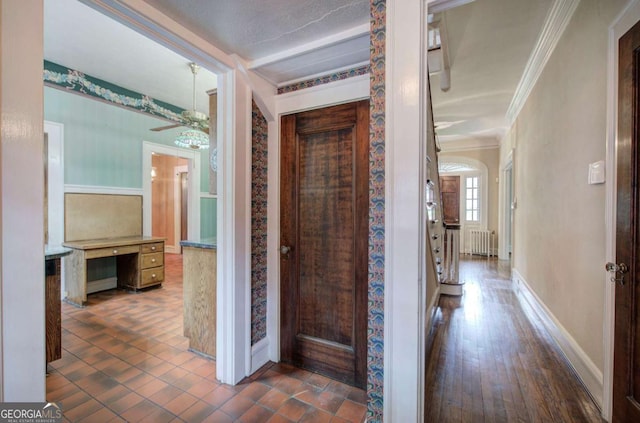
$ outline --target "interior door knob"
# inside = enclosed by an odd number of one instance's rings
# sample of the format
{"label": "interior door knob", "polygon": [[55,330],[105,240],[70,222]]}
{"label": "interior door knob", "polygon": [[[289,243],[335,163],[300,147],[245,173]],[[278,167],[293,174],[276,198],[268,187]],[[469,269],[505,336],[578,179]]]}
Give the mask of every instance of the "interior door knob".
{"label": "interior door knob", "polygon": [[280,251],[282,255],[288,255],[291,250],[292,249],[288,246],[283,245],[280,247]]}
{"label": "interior door knob", "polygon": [[[625,263],[621,263],[617,264],[616,263],[608,262],[605,266],[606,270],[615,274],[611,278],[611,282],[617,283],[621,285],[625,285],[624,275],[628,272],[629,268]],[[615,277],[618,276],[620,277]]]}

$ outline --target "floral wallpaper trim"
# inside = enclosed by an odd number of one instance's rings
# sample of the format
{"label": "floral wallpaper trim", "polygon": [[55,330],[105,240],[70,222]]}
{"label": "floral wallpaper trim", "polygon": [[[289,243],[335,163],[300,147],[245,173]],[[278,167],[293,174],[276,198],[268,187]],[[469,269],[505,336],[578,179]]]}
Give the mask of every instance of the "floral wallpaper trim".
{"label": "floral wallpaper trim", "polygon": [[385,52],[386,26],[386,0],[370,0],[371,21],[370,50],[371,69],[370,74],[371,87],[370,102],[370,149],[369,154],[370,164],[369,187],[370,196],[369,209],[368,314],[368,372],[367,376],[368,414],[368,422],[383,422],[384,332],[384,303],[385,287],[384,283],[385,213]]}
{"label": "floral wallpaper trim", "polygon": [[251,344],[254,345],[267,336],[267,203],[268,139],[268,132],[267,121],[254,100],[252,102],[252,158],[251,181],[251,309]]}
{"label": "floral wallpaper trim", "polygon": [[284,86],[278,88],[277,94],[282,94],[332,82],[366,74],[370,72],[370,65],[368,64],[362,66],[330,74],[307,80]]}
{"label": "floral wallpaper trim", "polygon": [[79,71],[45,60],[43,77],[45,84],[55,87],[97,98],[115,105],[131,109],[180,123],[183,123],[181,115],[184,109],[152,98],[143,94],[138,93],[85,74]]}

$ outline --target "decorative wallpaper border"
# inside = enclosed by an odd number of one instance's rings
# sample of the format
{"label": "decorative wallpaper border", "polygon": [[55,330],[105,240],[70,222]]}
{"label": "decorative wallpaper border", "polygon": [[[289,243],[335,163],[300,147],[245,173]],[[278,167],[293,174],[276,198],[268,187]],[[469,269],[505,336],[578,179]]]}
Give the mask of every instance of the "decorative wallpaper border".
{"label": "decorative wallpaper border", "polygon": [[122,107],[180,123],[183,123],[181,114],[185,109],[152,98],[146,95],[138,93],[58,64],[45,60],[43,78],[46,85],[52,86],[96,98],[113,104]]}
{"label": "decorative wallpaper border", "polygon": [[385,212],[385,49],[386,27],[386,0],[370,0],[371,21],[370,50],[370,75],[371,87],[370,102],[370,130],[369,221],[368,306],[368,373],[367,378],[368,422],[383,422],[384,336],[384,302],[385,288],[384,284]]}
{"label": "decorative wallpaper border", "polygon": [[332,82],[366,74],[370,72],[370,65],[368,64],[362,66],[338,72],[333,73],[315,78],[298,82],[280,87],[278,87],[277,94],[282,94]]}
{"label": "decorative wallpaper border", "polygon": [[267,336],[267,203],[268,141],[268,128],[266,119],[255,102],[252,100],[252,159],[251,182],[251,344],[254,345]]}

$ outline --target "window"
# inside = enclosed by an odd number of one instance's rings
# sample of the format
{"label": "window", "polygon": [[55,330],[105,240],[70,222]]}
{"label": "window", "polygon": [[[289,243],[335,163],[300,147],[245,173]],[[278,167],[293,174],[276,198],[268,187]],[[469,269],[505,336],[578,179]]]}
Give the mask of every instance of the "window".
{"label": "window", "polygon": [[474,176],[472,177],[466,177],[465,180],[466,181],[465,186],[466,191],[465,194],[465,221],[479,222],[479,176]]}

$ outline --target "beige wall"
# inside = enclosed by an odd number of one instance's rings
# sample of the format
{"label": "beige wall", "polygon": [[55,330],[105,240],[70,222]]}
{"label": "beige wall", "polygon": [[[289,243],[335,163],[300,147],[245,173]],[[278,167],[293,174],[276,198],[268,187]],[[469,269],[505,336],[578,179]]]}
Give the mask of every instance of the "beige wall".
{"label": "beige wall", "polygon": [[513,265],[562,325],[599,369],[603,370],[603,334],[605,238],[604,212],[605,204],[605,185],[587,185],[588,164],[605,158],[607,41],[608,27],[625,4],[625,0],[606,1],[582,0],[579,6],[520,114],[504,141],[500,157],[504,160],[513,146],[515,194],[518,203],[514,218],[514,250]]}

